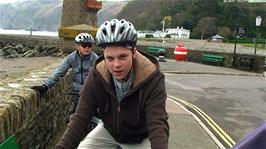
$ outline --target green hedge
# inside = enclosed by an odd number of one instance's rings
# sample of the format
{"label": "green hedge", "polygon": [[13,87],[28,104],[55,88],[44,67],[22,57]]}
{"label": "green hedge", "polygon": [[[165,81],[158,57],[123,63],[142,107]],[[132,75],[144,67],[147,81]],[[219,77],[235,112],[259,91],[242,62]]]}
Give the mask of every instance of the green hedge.
{"label": "green hedge", "polygon": [[146,33],[145,38],[153,38],[153,35],[149,34],[147,34]]}
{"label": "green hedge", "polygon": [[[255,42],[253,38],[240,38],[236,40],[238,41],[236,42],[241,43],[254,43]],[[266,39],[257,39],[256,42],[258,43],[262,43],[260,44],[266,43]],[[235,41],[235,39],[231,40],[225,40],[225,42],[234,43]]]}

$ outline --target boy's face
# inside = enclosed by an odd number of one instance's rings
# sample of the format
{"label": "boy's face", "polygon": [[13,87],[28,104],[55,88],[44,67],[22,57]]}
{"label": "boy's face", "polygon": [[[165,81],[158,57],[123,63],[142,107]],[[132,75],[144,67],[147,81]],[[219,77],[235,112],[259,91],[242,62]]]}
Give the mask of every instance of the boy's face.
{"label": "boy's face", "polygon": [[108,69],[111,73],[117,80],[121,81],[125,78],[126,78],[131,69],[133,63],[133,59],[135,59],[135,51],[133,55],[133,53],[132,50],[122,47],[113,46],[109,46],[105,48],[103,52],[104,56]]}
{"label": "boy's face", "polygon": [[81,44],[76,44],[76,48],[79,52],[80,54],[84,55],[88,55],[90,53],[91,49],[91,47],[85,46]]}

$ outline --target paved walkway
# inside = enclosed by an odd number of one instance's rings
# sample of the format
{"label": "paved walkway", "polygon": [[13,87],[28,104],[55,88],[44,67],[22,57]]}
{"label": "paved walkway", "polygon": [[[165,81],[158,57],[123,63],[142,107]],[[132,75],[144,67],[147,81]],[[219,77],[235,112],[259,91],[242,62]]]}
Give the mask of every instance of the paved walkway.
{"label": "paved walkway", "polygon": [[[189,111],[180,104],[180,102],[177,102],[171,98],[168,98],[167,103],[167,110],[169,114],[170,135],[169,142],[169,149],[208,149],[229,148],[221,144],[221,142],[217,140],[214,134],[210,133],[207,127],[200,121],[198,117]],[[167,59],[166,62],[160,62],[160,69],[165,73],[191,74],[203,74],[226,75],[244,75],[257,76],[261,76],[264,74],[261,74],[245,71],[238,70],[229,68],[206,65],[201,64],[197,63],[177,61],[171,59]]]}

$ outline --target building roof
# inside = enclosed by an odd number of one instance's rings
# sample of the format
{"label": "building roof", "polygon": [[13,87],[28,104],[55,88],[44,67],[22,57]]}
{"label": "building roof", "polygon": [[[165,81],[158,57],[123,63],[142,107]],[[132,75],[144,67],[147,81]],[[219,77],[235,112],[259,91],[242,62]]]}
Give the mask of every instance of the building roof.
{"label": "building roof", "polygon": [[225,39],[223,37],[217,34],[216,35],[211,37],[213,39]]}

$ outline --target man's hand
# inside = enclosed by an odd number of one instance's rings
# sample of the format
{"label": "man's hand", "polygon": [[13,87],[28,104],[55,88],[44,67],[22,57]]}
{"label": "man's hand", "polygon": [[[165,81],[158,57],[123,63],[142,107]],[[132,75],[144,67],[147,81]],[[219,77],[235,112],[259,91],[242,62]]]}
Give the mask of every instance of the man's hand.
{"label": "man's hand", "polygon": [[34,86],[30,88],[34,90],[35,90],[39,92],[41,94],[45,93],[49,88],[45,85],[44,84],[41,86]]}

